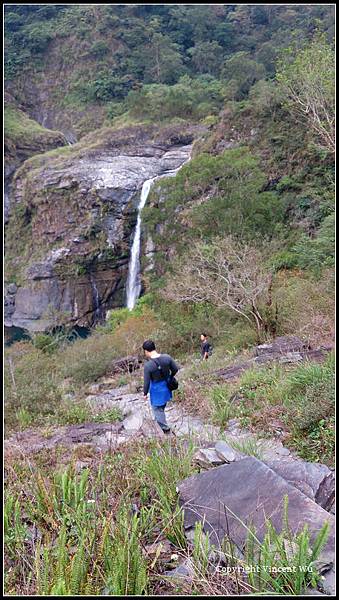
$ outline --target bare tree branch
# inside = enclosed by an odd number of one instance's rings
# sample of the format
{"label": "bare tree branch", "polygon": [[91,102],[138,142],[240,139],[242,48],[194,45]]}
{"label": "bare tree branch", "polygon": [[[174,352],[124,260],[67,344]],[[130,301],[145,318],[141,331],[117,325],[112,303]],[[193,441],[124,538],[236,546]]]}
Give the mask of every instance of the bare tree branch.
{"label": "bare tree branch", "polygon": [[172,278],[163,292],[165,298],[179,302],[191,302],[196,303],[209,302],[217,308],[228,308],[241,316],[254,326],[260,338],[265,325],[264,319],[258,307],[259,302],[269,303],[269,293],[272,283],[272,274],[264,268],[262,254],[257,249],[241,243],[229,236],[225,238],[217,238],[214,242],[206,245],[200,242],[195,243],[188,254],[176,268]]}

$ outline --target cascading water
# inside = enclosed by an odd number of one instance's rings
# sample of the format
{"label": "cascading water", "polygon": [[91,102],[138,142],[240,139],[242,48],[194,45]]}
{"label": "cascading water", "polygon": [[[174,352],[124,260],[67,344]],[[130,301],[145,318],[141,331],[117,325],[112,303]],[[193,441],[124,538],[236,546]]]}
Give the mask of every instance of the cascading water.
{"label": "cascading water", "polygon": [[95,320],[99,320],[101,317],[101,313],[100,298],[96,283],[92,275],[90,275],[91,287],[92,287],[93,301],[94,312]]}
{"label": "cascading water", "polygon": [[161,175],[145,181],[142,187],[138,209],[137,223],[134,235],[129,264],[126,291],[126,304],[128,309],[131,310],[135,307],[136,302],[139,297],[141,290],[140,258],[141,236],[141,212],[145,205],[152,185],[155,180],[165,177],[175,176],[185,163],[190,160],[190,158],[176,169],[168,171]]}
{"label": "cascading water", "polygon": [[141,291],[140,266],[140,249],[141,227],[141,212],[145,204],[150,191],[151,186],[154,180],[154,178],[145,181],[142,187],[138,209],[138,214],[136,227],[132,246],[131,250],[131,254],[128,271],[127,286],[127,308],[131,310],[133,309]]}

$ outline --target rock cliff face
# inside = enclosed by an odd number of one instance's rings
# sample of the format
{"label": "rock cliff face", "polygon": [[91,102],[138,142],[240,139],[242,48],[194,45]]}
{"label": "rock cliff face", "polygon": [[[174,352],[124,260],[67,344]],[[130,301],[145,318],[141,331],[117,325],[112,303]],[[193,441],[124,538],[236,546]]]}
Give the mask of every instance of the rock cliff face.
{"label": "rock cliff face", "polygon": [[171,126],[161,129],[139,126],[115,131],[107,129],[88,136],[76,144],[34,157],[23,164],[14,177],[11,196],[12,206],[6,234],[7,295],[5,301],[5,321],[7,326],[17,326],[33,331],[41,331],[54,324],[65,322],[89,327],[104,316],[106,309],[125,305],[125,289],[131,240],[137,214],[136,210],[141,187],[145,180],[179,167],[189,156],[193,142],[202,131],[196,127]]}
{"label": "rock cliff face", "polygon": [[4,171],[5,181],[5,194],[4,211],[5,219],[7,222],[10,205],[10,191],[12,179],[15,172],[23,162],[33,156],[61,146],[67,145],[67,141],[64,135],[59,131],[50,130],[45,128],[31,118],[15,104],[11,96],[7,93],[5,96],[5,167]]}

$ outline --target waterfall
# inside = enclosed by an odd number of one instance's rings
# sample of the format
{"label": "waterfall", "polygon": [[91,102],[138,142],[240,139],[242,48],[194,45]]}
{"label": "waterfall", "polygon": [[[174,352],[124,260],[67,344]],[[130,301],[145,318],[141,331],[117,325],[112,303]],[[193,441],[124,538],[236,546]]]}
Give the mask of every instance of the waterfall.
{"label": "waterfall", "polygon": [[126,289],[126,304],[128,309],[131,310],[135,307],[136,302],[139,297],[141,290],[140,256],[141,240],[141,214],[146,202],[152,185],[155,180],[165,177],[175,176],[184,164],[190,160],[190,156],[184,163],[174,170],[170,170],[159,176],[146,180],[142,187],[138,209],[137,223],[135,230],[128,269],[128,273]]}
{"label": "waterfall", "polygon": [[131,310],[133,309],[140,294],[141,289],[140,266],[140,249],[141,227],[141,212],[145,204],[150,191],[151,186],[155,178],[145,181],[142,187],[138,209],[137,222],[131,251],[131,255],[128,269],[127,288],[127,307]]}
{"label": "waterfall", "polygon": [[92,288],[93,298],[93,303],[95,320],[99,320],[101,317],[101,313],[100,298],[96,283],[91,273],[90,278]]}

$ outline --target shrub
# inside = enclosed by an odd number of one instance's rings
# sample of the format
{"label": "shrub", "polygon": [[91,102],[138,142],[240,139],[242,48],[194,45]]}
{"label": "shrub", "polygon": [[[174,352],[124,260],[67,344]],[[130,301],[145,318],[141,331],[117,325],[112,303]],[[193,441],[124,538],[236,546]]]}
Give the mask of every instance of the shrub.
{"label": "shrub", "polygon": [[35,421],[39,422],[44,417],[55,413],[61,399],[61,393],[55,359],[41,350],[33,347],[31,343],[19,343],[14,345],[6,352],[5,361],[5,390],[6,394],[5,411],[5,419],[6,425],[14,425],[18,422],[16,414],[20,409],[19,420],[23,418],[23,410],[30,414]]}
{"label": "shrub", "polygon": [[90,53],[93,57],[98,58],[100,58],[106,55],[109,51],[109,45],[103,40],[98,40],[93,43],[90,49]]}
{"label": "shrub", "polygon": [[201,119],[208,115],[217,114],[223,103],[223,92],[221,83],[217,80],[210,76],[206,75],[196,78],[191,78],[187,75],[183,75],[175,85],[155,84],[145,85],[139,90],[134,90],[130,92],[127,98],[127,106],[133,115],[139,117],[151,118],[161,121],[175,117],[195,119]]}
{"label": "shrub", "polygon": [[304,269],[310,269],[318,273],[329,267],[333,267],[335,263],[335,216],[333,212],[325,218],[320,227],[316,236],[312,239],[308,237],[304,234],[300,240],[293,249],[294,258],[297,265]]}
{"label": "shrub", "polygon": [[287,376],[281,388],[280,393],[287,408],[286,421],[292,424],[292,432],[291,443],[299,449],[301,456],[309,460],[315,461],[322,460],[332,463],[334,456],[334,445],[335,441],[334,430],[335,392],[334,369],[333,358],[331,354],[324,364],[305,363],[298,367]]}
{"label": "shrub", "polygon": [[63,425],[76,424],[84,423],[92,420],[90,407],[84,402],[72,402],[67,404],[65,403],[60,406],[57,416],[57,420],[59,424]]}
{"label": "shrub", "polygon": [[273,303],[277,305],[280,332],[284,334],[296,334],[307,340],[311,346],[316,347],[320,345],[332,345],[334,338],[334,275],[332,270],[324,271],[321,277],[314,278],[309,274],[295,270],[291,271],[281,270],[276,275],[272,293]]}
{"label": "shrub", "polygon": [[60,343],[60,339],[57,337],[50,334],[40,333],[36,333],[38,334],[33,335],[32,340],[33,345],[38,349],[46,353],[52,354],[58,347]]}
{"label": "shrub", "polygon": [[116,340],[115,336],[108,334],[100,334],[94,333],[86,339],[81,339],[65,347],[63,352],[58,355],[59,369],[61,376],[65,378],[70,378],[77,384],[82,384],[97,380],[106,373],[113,359],[121,354],[121,348]]}
{"label": "shrub", "polygon": [[142,313],[138,315],[134,313],[129,316],[115,329],[114,336],[114,342],[115,346],[119,351],[120,355],[134,354],[142,352],[142,346],[144,339],[153,339],[156,344],[161,343],[164,333],[163,325],[152,309],[147,308]]}
{"label": "shrub", "polygon": [[117,327],[121,325],[127,320],[131,313],[130,312],[128,308],[119,308],[108,311],[106,318],[107,324],[109,328],[112,333],[116,330]]}

